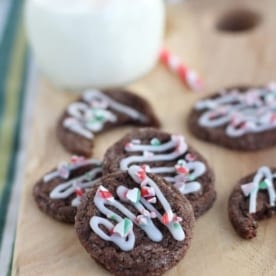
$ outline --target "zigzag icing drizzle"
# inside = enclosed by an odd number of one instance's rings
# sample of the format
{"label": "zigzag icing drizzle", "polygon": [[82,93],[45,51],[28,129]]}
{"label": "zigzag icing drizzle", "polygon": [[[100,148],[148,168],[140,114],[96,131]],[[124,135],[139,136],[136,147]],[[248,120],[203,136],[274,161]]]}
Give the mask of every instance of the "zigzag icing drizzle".
{"label": "zigzag icing drizzle", "polygon": [[117,123],[117,116],[111,110],[124,114],[138,121],[146,122],[147,118],[141,113],[134,109],[120,103],[114,100],[103,93],[97,90],[88,90],[83,94],[82,98],[84,102],[77,102],[73,103],[68,107],[67,111],[70,116],[63,121],[63,126],[71,131],[91,140],[94,136],[94,133],[97,133],[103,130],[104,125],[108,122],[113,123]]}
{"label": "zigzag icing drizzle", "polygon": [[81,157],[73,156],[70,163],[61,163],[56,171],[50,172],[49,174],[45,175],[43,179],[44,183],[48,183],[58,177],[65,179],[69,178],[72,171],[76,170],[89,165],[93,165],[98,166],[82,175],[60,184],[53,189],[50,194],[50,199],[64,199],[70,196],[75,193],[76,197],[72,200],[71,205],[75,207],[80,204],[80,200],[83,194],[87,189],[92,187],[96,181],[97,177],[102,171],[101,162],[92,159],[88,160]]}
{"label": "zigzag icing drizzle", "polygon": [[265,167],[260,167],[258,171],[254,177],[253,182],[241,185],[241,188],[243,193],[246,197],[250,196],[249,203],[249,213],[256,213],[257,203],[257,197],[259,190],[267,190],[269,197],[269,203],[271,207],[275,206],[276,196],[275,188],[274,187],[273,182],[276,178],[276,174],[273,174],[270,169],[271,168]]}
{"label": "zigzag icing drizzle", "polygon": [[[196,180],[206,172],[206,166],[202,162],[193,160],[190,154],[186,154],[185,160],[183,157],[187,151],[188,147],[184,140],[184,137],[180,135],[172,135],[170,140],[162,145],[157,138],[152,139],[150,145],[141,144],[141,140],[134,140],[125,145],[125,151],[130,152],[141,152],[143,155],[132,155],[121,160],[120,165],[121,170],[125,171],[133,164],[148,164],[152,162],[167,161],[175,161],[175,165],[171,167],[148,167],[148,170],[152,173],[158,174],[164,177],[169,182],[174,184],[182,194],[187,194],[196,192],[201,190],[201,184]],[[169,174],[174,176],[163,176]]]}
{"label": "zigzag icing drizzle", "polygon": [[195,107],[198,110],[204,110],[199,119],[199,124],[204,127],[215,128],[224,126],[226,127],[225,131],[228,136],[233,137],[239,137],[248,133],[257,133],[262,132],[276,128],[276,90],[275,85],[271,84],[265,88],[255,89],[250,89],[242,93],[237,90],[232,90],[214,99],[209,99],[198,102]]}
{"label": "zigzag icing drizzle", "polygon": [[[181,219],[174,214],[169,203],[155,182],[147,176],[146,172],[143,167],[135,166],[131,166],[128,171],[128,173],[136,183],[140,185],[140,189],[136,188],[130,189],[122,185],[118,187],[116,192],[121,202],[115,199],[113,195],[103,186],[99,187],[94,198],[94,202],[99,211],[107,217],[105,218],[94,216],[90,219],[90,227],[98,236],[107,241],[110,241],[117,245],[122,251],[129,251],[133,249],[135,245],[135,235],[133,231],[133,226],[134,224],[145,232],[149,239],[155,242],[159,242],[163,239],[163,235],[154,223],[153,218],[156,218],[167,227],[174,239],[178,241],[183,241],[185,238],[185,234],[180,223]],[[121,203],[127,202],[133,205],[139,214],[138,217]],[[162,214],[152,205],[158,200],[165,212]],[[113,206],[125,216],[124,218],[108,208],[107,206]],[[103,226],[109,231],[110,235],[107,235],[99,226]],[[113,222],[117,223],[114,226]]]}

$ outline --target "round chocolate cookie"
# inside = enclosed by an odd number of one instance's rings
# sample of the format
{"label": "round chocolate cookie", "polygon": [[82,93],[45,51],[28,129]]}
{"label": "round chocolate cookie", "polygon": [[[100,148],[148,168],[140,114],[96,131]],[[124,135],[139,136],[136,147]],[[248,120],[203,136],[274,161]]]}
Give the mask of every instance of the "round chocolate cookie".
{"label": "round chocolate cookie", "polygon": [[85,192],[94,185],[96,179],[102,176],[102,170],[100,161],[90,159],[90,160],[74,156],[69,163],[62,162],[58,167],[59,168],[54,169],[42,177],[35,185],[33,189],[33,196],[39,208],[44,212],[55,219],[67,223],[74,223],[77,207],[80,203],[80,200]]}
{"label": "round chocolate cookie", "polygon": [[197,138],[210,142],[232,149],[248,151],[252,151],[276,145],[276,89],[275,85],[271,84],[265,87],[257,87],[239,86],[226,89],[222,92],[206,98],[197,102],[192,110],[188,119],[188,124],[191,131]]}
{"label": "round chocolate cookie", "polygon": [[194,212],[196,218],[206,212],[213,204],[216,197],[216,193],[214,185],[214,176],[213,172],[208,165],[206,160],[196,151],[191,147],[186,144],[183,136],[179,135],[174,135],[151,128],[146,128],[135,130],[126,135],[107,150],[104,157],[103,166],[103,174],[110,173],[120,170],[126,171],[131,164],[141,164],[149,166],[152,173],[157,174],[165,178],[165,180],[176,187],[181,193],[185,195],[192,205]]}
{"label": "round chocolate cookie", "polygon": [[228,204],[229,218],[236,232],[244,239],[251,239],[257,236],[258,221],[271,217],[275,213],[276,193],[275,191],[276,187],[276,168],[261,167],[258,171],[247,176],[241,179],[235,187],[231,195],[230,196]]}
{"label": "round chocolate cookie", "polygon": [[82,244],[91,257],[101,264],[114,275],[126,276],[147,275],[160,275],[178,263],[184,256],[190,246],[194,221],[194,217],[191,205],[173,186],[167,184],[164,179],[146,172],[145,167],[131,166],[127,172],[119,172],[107,175],[97,181],[95,185],[84,197],[78,209],[75,222],[76,232]]}
{"label": "round chocolate cookie", "polygon": [[155,115],[149,103],[141,97],[128,91],[116,89],[103,91],[95,90],[86,90],[77,101],[70,104],[64,112],[58,123],[57,130],[58,137],[62,145],[70,152],[88,157],[91,156],[93,144],[94,136],[99,133],[117,126],[127,125],[150,126],[159,127],[159,121]]}

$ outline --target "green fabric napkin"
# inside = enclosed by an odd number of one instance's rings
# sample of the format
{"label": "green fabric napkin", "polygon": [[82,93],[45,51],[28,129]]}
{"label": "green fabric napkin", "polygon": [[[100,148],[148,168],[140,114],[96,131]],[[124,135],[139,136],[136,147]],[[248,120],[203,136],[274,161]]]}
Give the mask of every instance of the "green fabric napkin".
{"label": "green fabric napkin", "polygon": [[12,261],[13,249],[13,244],[15,235],[20,186],[21,182],[19,176],[24,148],[21,144],[22,139],[21,135],[23,127],[23,121],[25,109],[24,108],[28,75],[29,69],[29,60],[27,47],[23,29],[22,16],[24,1],[20,0],[0,0],[0,98],[0,276],[9,275]]}

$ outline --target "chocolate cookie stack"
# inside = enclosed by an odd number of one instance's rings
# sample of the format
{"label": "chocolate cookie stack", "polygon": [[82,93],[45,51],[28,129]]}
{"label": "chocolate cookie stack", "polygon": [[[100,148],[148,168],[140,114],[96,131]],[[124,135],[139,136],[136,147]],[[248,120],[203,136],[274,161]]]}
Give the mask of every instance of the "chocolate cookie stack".
{"label": "chocolate cookie stack", "polygon": [[[42,177],[34,186],[33,194],[38,207],[53,218],[66,223],[74,223],[78,238],[90,256],[112,273],[116,275],[160,275],[178,263],[183,258],[191,243],[195,218],[199,217],[213,205],[216,197],[213,172],[202,155],[186,143],[182,135],[170,134],[156,129],[160,124],[149,103],[133,93],[121,90],[108,91],[88,90],[63,112],[57,127],[58,138],[66,149],[75,154],[69,162],[63,162]],[[87,158],[92,155],[93,137],[100,132],[126,124],[148,127],[132,131],[115,143],[106,151],[102,161]]]}

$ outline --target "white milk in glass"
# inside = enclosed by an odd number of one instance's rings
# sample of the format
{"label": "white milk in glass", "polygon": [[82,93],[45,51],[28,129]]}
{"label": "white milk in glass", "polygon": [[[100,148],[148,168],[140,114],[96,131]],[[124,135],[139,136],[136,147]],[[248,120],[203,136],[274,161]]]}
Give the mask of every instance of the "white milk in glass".
{"label": "white milk in glass", "polygon": [[162,0],[28,0],[25,11],[27,35],[39,66],[49,79],[57,85],[64,88],[77,89],[89,87],[96,87],[100,88],[124,85],[144,75],[151,70],[158,60],[159,50],[162,44],[164,29],[164,5]]}

